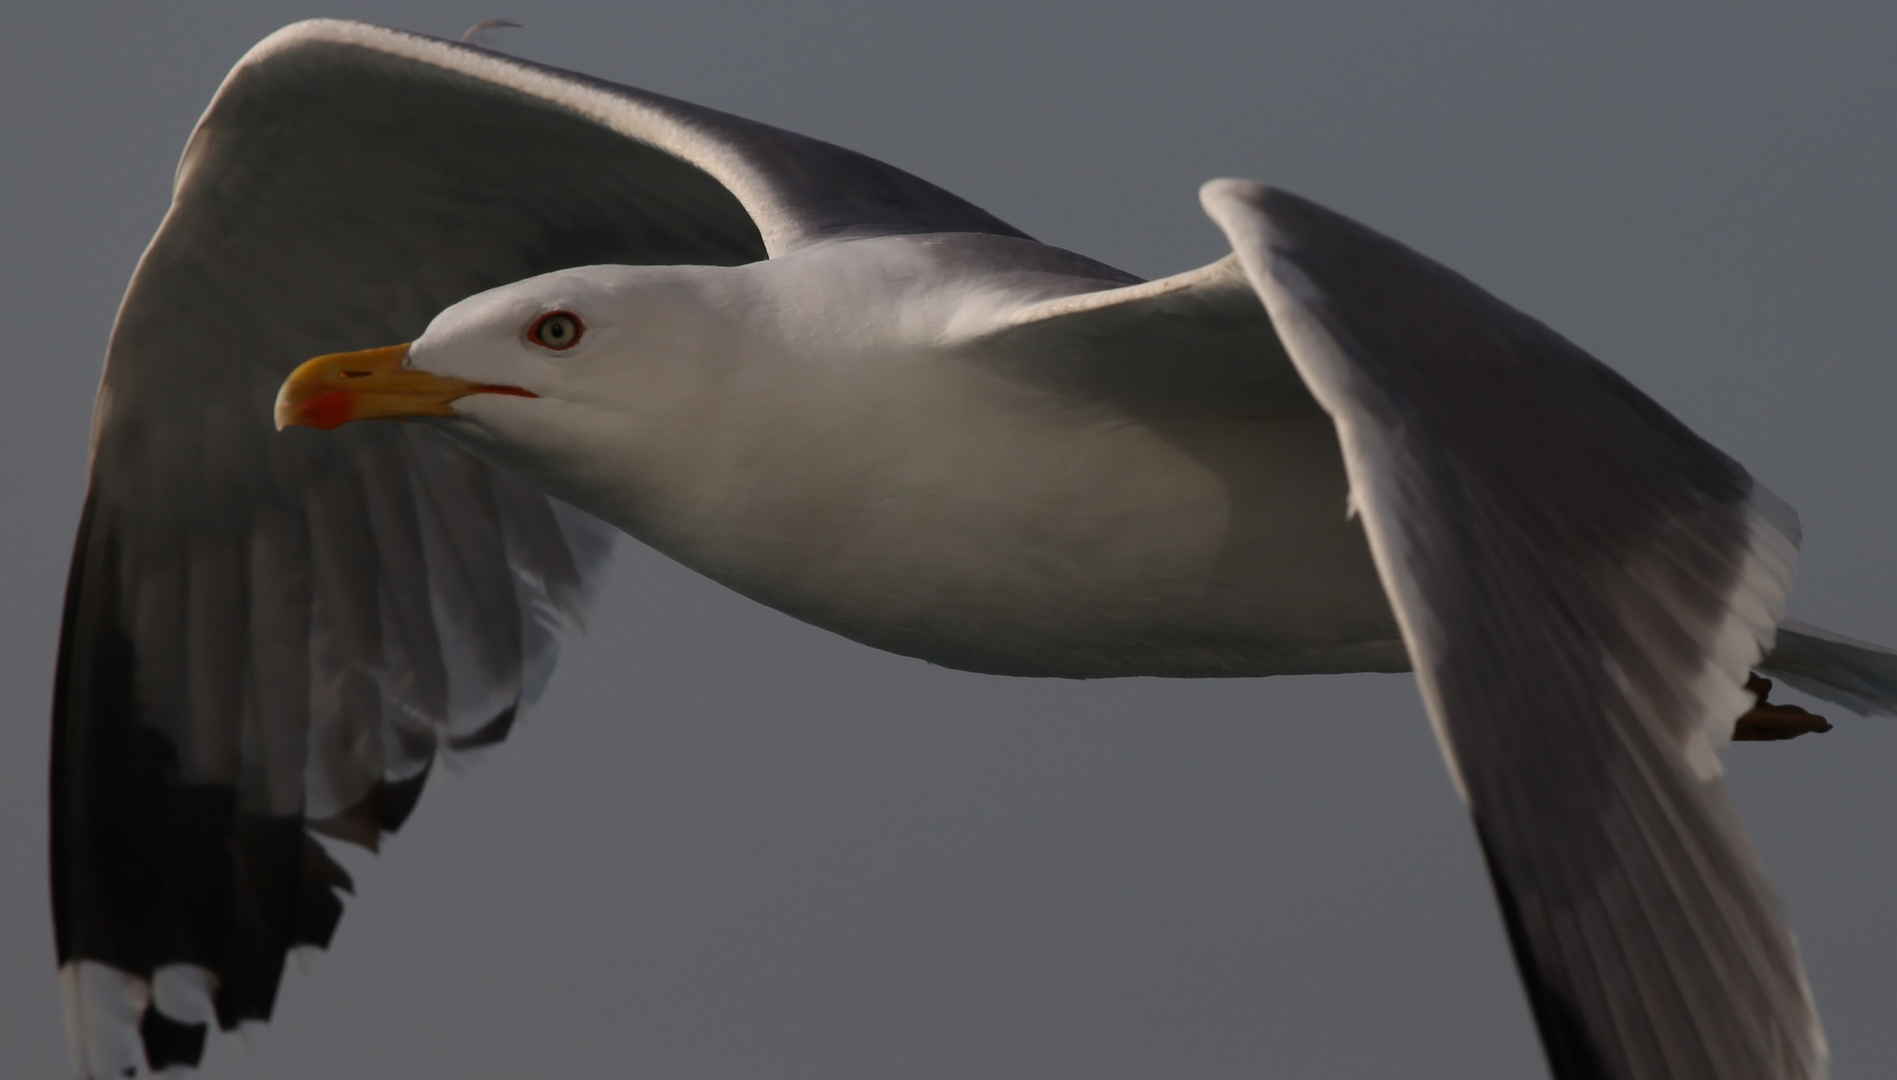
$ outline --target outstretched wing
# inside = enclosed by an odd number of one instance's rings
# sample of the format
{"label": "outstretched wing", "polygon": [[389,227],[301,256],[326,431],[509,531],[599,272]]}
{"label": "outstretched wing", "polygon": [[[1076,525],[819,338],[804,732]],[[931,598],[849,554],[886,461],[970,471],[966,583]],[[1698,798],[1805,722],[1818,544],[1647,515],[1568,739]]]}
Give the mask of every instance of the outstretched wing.
{"label": "outstretched wing", "polygon": [[530,490],[420,427],[363,424],[329,434],[271,430],[271,403],[285,374],[310,355],[414,338],[440,309],[470,294],[545,271],[585,264],[743,264],[834,234],[959,231],[1020,235],[980,210],[917,179],[848,151],[704,109],[460,45],[357,24],[325,21],[295,25],[262,42],[233,70],[193,134],[180,167],[173,206],[134,275],[113,334],[96,414],[89,494],[72,565],[56,688],[52,861],[58,951],[77,1056],[90,1076],[197,1061],[208,1026],[269,1016],[287,949],[329,941],[348,882],[310,830],[372,846],[410,812],[438,749],[495,742],[547,679],[559,630],[573,620],[610,543],[605,527]]}
{"label": "outstretched wing", "polygon": [[[1027,374],[1116,401],[1139,421],[1177,425],[1200,418],[1329,412],[1324,458],[1342,461],[1377,569],[1457,785],[1469,804],[1550,1061],[1561,1080],[1786,1080],[1824,1075],[1825,1045],[1780,908],[1730,805],[1715,754],[1751,701],[1741,686],[1782,614],[1798,533],[1792,513],[1734,463],[1583,351],[1444,268],[1361,226],[1288,194],[1229,180],[1208,185],[1203,201],[1232,241],[1236,255],[1188,274],[1118,289],[1085,291],[1013,311],[981,341]],[[1774,670],[1826,670],[1834,683],[1845,645],[1794,632]],[[1872,697],[1884,659],[1859,646],[1850,655]]]}
{"label": "outstretched wing", "polygon": [[1208,211],[1225,230],[1305,382],[1335,421],[1354,497],[1450,766],[1471,809],[1548,1057],[1561,1080],[1787,1080],[1825,1075],[1826,1046],[1780,906],[1731,807],[1715,753],[1749,703],[1740,686],[1771,640],[1789,585],[1798,530],[1791,512],[1736,464],[1582,350],[1446,269],[1359,225],[1290,194],[1226,180],[1203,192]]}

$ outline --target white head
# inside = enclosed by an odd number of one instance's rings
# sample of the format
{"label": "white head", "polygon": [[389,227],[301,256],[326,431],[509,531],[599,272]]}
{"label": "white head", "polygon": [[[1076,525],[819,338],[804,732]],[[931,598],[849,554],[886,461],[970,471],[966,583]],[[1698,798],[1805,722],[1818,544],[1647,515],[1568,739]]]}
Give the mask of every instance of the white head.
{"label": "white head", "polygon": [[276,425],[330,429],[359,420],[423,420],[439,425],[457,440],[555,494],[584,505],[598,502],[602,462],[609,462],[615,496],[623,499],[629,472],[636,475],[643,447],[674,445],[676,431],[690,425],[745,350],[737,344],[743,329],[725,304],[728,273],[717,268],[592,266],[554,272],[477,294],[442,311],[414,343],[318,357],[299,366],[282,385],[275,408]]}

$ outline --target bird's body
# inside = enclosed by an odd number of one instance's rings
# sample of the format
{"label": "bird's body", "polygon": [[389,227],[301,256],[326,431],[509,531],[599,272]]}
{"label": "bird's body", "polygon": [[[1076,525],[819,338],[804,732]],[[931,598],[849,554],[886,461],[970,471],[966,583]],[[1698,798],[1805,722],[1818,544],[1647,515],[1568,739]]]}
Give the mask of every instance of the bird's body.
{"label": "bird's body", "polygon": [[[1076,258],[1020,239],[922,236],[835,241],[739,268],[582,268],[528,281],[446,312],[412,350],[414,364],[476,380],[519,376],[485,370],[479,352],[454,357],[457,323],[503,309],[516,294],[601,312],[580,348],[607,351],[615,334],[637,328],[637,352],[566,356],[544,368],[539,400],[488,394],[466,399],[449,431],[533,483],[747,596],[863,643],[955,668],[1010,675],[1071,677],[1262,675],[1408,668],[1359,525],[1345,517],[1346,484],[1331,422],[1301,388],[1275,386],[1175,405],[1129,397],[1127,385],[1101,384],[1090,357],[1015,357],[994,319],[1058,298],[1090,296],[1106,282],[1045,270]],[[1265,353],[1258,367],[1289,362]]]}
{"label": "bird's body", "polygon": [[73,558],[54,707],[53,884],[58,953],[81,1072],[108,1077],[198,1062],[209,1028],[270,1017],[286,953],[331,940],[349,881],[316,834],[373,847],[412,810],[438,754],[497,743],[539,691],[603,561],[610,525],[770,607],[866,644],[960,669],[1030,676],[1225,676],[1413,669],[1458,791],[1468,804],[1550,1062],[1560,1080],[1820,1080],[1826,1045],[1787,926],[1720,781],[1717,752],[1753,699],[1743,688],[1754,667],[1863,711],[1897,712],[1897,653],[1782,621],[1798,540],[1796,516],[1737,463],[1562,336],[1404,245],[1309,201],[1247,181],[1208,182],[1200,199],[1232,251],[1206,267],[1150,282],[1036,241],[960,198],[861,154],[684,103],[452,43],[352,23],[310,22],[273,34],[233,70],[188,144],[172,208],[126,293],[100,389],[88,497]]}

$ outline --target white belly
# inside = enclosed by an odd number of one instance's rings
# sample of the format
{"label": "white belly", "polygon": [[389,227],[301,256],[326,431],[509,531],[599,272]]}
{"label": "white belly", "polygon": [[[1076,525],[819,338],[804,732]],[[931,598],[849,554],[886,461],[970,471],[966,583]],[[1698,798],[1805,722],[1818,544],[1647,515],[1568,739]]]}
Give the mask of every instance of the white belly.
{"label": "white belly", "polygon": [[[1406,669],[1407,662],[1359,526],[1345,517],[1345,482],[1332,425],[1323,415],[1220,419],[1158,429],[1105,405],[1078,403],[939,357],[889,367],[887,379],[860,368],[824,375],[805,366],[790,380],[730,385],[671,410],[716,437],[693,441],[674,429],[665,438],[674,452],[621,490],[569,486],[558,493],[682,562],[772,607],[866,644],[955,668],[1002,674],[1071,677],[1138,675],[1211,676]],[[821,398],[821,407],[802,408],[798,398]]]}

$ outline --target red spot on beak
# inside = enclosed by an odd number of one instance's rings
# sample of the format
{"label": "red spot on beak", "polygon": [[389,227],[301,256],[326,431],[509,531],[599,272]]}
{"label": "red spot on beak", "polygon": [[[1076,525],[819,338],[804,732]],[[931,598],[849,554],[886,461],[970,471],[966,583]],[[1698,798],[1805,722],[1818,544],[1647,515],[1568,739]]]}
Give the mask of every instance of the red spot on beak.
{"label": "red spot on beak", "polygon": [[332,390],[316,394],[299,404],[297,422],[303,425],[327,431],[343,425],[355,417],[355,395],[349,391]]}

